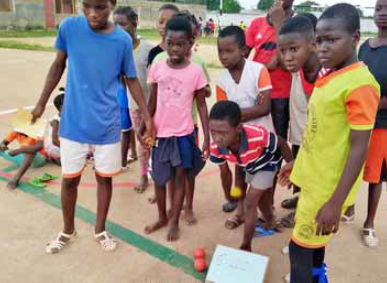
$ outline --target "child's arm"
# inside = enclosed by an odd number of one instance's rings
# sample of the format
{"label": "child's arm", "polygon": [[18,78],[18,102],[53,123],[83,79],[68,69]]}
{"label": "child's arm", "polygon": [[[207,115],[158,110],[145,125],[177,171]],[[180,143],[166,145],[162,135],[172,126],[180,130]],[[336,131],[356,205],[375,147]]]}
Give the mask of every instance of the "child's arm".
{"label": "child's arm", "polygon": [[41,117],[45,109],[47,103],[53,90],[55,89],[59,82],[61,78],[66,67],[67,53],[63,51],[59,51],[56,53],[56,57],[49,70],[42,93],[41,92],[40,98],[37,104],[32,112],[32,122],[34,123],[37,119]]}
{"label": "child's arm", "polygon": [[56,120],[54,120],[50,122],[52,129],[52,142],[54,146],[60,147],[60,142],[58,133],[59,127],[59,122]]}
{"label": "child's arm", "polygon": [[209,152],[210,144],[208,115],[208,111],[206,102],[205,98],[206,94],[206,92],[205,88],[202,89],[196,92],[196,95],[198,110],[200,117],[203,129],[204,137],[204,141],[202,149],[203,155],[204,160],[208,159],[210,153]]}
{"label": "child's arm", "polygon": [[222,186],[224,193],[225,196],[228,201],[235,201],[235,199],[230,196],[230,193],[232,185],[232,173],[226,161],[224,164],[219,165],[219,166],[221,177]]}
{"label": "child's arm", "polygon": [[[157,103],[157,91],[158,87],[157,83],[153,83],[149,84],[149,91],[150,95],[148,103],[148,110],[151,117],[153,118],[154,115],[156,111]],[[144,121],[141,121],[141,124],[139,128],[139,132],[138,134],[140,138],[139,140],[144,142],[141,137],[144,135],[145,125],[144,126]]]}
{"label": "child's arm", "polygon": [[147,107],[145,99],[138,79],[136,78],[130,78],[126,77],[125,80],[126,84],[129,89],[132,96],[139,107],[140,110],[143,116],[143,117],[147,132],[147,136],[152,138],[153,140],[155,137],[155,131],[152,119]]}
{"label": "child's arm", "polygon": [[368,145],[371,133],[371,130],[366,130],[362,131],[356,130],[351,130],[350,137],[350,150],[342,176],[336,189],[332,196],[322,207],[317,214],[316,219],[318,225],[316,232],[317,235],[328,235],[332,233],[336,233],[338,231],[340,220],[342,207],[355,182],[359,175],[365,161],[368,149]]}
{"label": "child's arm", "polygon": [[14,156],[25,153],[26,154],[34,154],[42,150],[44,145],[42,140],[38,140],[35,145],[28,146],[24,146],[14,150],[11,150],[9,153],[10,156]]}
{"label": "child's arm", "polygon": [[278,136],[277,135],[278,141],[278,146],[280,149],[282,157],[284,158],[287,163],[289,163],[293,161],[294,159],[293,154],[287,142],[282,137]]}
{"label": "child's arm", "polygon": [[262,91],[257,99],[260,102],[255,105],[255,106],[247,108],[241,108],[242,116],[241,122],[247,122],[254,119],[265,116],[269,114],[270,114],[271,108],[271,104],[270,97],[271,91],[269,90],[265,90],[267,91]]}

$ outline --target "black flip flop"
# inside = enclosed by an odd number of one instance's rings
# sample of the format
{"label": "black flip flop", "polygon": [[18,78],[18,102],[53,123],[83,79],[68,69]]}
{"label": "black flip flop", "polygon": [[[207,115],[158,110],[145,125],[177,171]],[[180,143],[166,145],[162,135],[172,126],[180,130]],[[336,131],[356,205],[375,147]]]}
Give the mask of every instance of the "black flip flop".
{"label": "black flip flop", "polygon": [[235,211],[235,210],[237,207],[237,202],[228,202],[224,204],[222,208],[224,212],[229,213]]}

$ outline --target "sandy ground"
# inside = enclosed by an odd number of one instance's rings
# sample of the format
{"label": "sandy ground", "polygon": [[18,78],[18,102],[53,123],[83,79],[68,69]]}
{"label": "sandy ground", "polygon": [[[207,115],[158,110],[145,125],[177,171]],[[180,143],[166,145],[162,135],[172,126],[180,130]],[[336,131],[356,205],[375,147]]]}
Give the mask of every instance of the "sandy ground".
{"label": "sandy ground", "polygon": [[[62,223],[60,210],[41,200],[39,191],[26,193],[20,190],[11,193],[5,189],[5,182],[0,182],[0,209],[2,233],[0,233],[0,267],[0,282],[28,283],[33,282],[114,283],[177,283],[200,282],[178,265],[174,268],[167,257],[162,260],[155,257],[155,251],[145,252],[143,246],[136,242],[130,244],[120,240],[118,250],[113,253],[104,253],[93,240],[93,226],[77,218],[78,239],[58,255],[45,255],[43,246],[60,231]],[[127,229],[125,236],[130,237],[130,230],[146,239],[150,239],[189,258],[196,246],[206,247],[209,261],[217,244],[238,247],[242,239],[243,228],[228,232],[224,227],[224,222],[230,215],[221,212],[221,206],[224,202],[218,174],[214,165],[207,164],[203,174],[198,177],[195,201],[195,210],[199,221],[196,226],[186,227],[182,217],[181,228],[181,239],[175,243],[169,243],[165,241],[166,230],[162,230],[149,236],[142,234],[145,225],[156,218],[156,206],[148,204],[147,198],[153,194],[151,189],[140,195],[133,190],[133,183],[136,183],[139,175],[139,166],[135,163],[130,170],[115,179],[115,187],[109,220]],[[365,215],[367,198],[367,188],[365,184],[358,197],[356,222],[349,226],[342,226],[340,231],[328,247],[326,261],[329,266],[330,283],[373,283],[386,282],[387,224],[383,219],[386,214],[387,194],[383,194],[377,219],[377,231],[381,242],[379,247],[375,249],[366,248],[361,244],[360,231]],[[6,110],[21,106],[33,105],[38,99],[47,71],[55,53],[0,49],[0,83],[1,87],[0,112]],[[283,276],[289,271],[288,258],[280,253],[281,249],[289,241],[290,229],[281,234],[254,240],[254,252],[271,257],[265,283],[283,283]],[[79,191],[78,205],[94,214],[96,206],[96,191],[92,168],[86,168]],[[53,165],[48,165],[44,168],[31,170],[26,174],[27,178],[38,176],[45,172],[60,176],[60,168]],[[279,187],[276,199],[276,213],[282,217],[286,212],[279,208],[279,202],[289,196],[290,192]],[[11,115],[0,115],[0,135],[4,136],[10,129]],[[57,200],[60,192],[60,180],[51,184],[43,191],[43,195],[52,194]],[[44,117],[51,117],[54,113],[53,107],[48,107]],[[8,162],[0,159],[0,170],[10,166]],[[211,74],[214,79],[218,70],[211,70]],[[1,176],[10,177],[6,173],[0,171]],[[214,103],[211,97],[209,105]]]}

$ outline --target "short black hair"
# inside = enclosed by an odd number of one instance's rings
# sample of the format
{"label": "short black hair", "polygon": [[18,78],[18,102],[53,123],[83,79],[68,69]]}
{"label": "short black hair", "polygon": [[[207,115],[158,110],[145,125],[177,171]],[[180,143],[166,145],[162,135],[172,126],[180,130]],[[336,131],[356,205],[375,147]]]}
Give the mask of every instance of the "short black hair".
{"label": "short black hair", "polygon": [[191,13],[187,10],[183,10],[178,12],[173,16],[176,17],[185,17],[191,24],[195,26],[196,30],[197,29],[199,28],[199,24],[197,18]]}
{"label": "short black hair", "polygon": [[179,12],[179,8],[176,5],[172,4],[166,4],[162,5],[159,9],[159,12],[165,10],[170,10],[176,12],[176,13]]}
{"label": "short black hair", "polygon": [[314,38],[314,28],[312,22],[307,17],[298,15],[294,17],[287,19],[281,27],[279,33],[280,36],[292,33],[297,33],[303,36],[310,38]]}
{"label": "short black hair", "polygon": [[58,111],[60,111],[63,105],[65,93],[65,90],[62,86],[59,90],[60,92],[54,99],[53,104],[54,102],[54,105]]}
{"label": "short black hair", "polygon": [[344,27],[349,33],[353,33],[357,31],[360,31],[360,16],[359,12],[356,7],[350,4],[342,3],[341,4],[337,4],[329,7],[325,10],[321,16],[320,15],[319,21],[322,20],[337,19],[341,19],[344,25]]}
{"label": "short black hair", "polygon": [[229,36],[233,36],[235,39],[239,47],[242,48],[246,46],[246,39],[244,31],[239,27],[237,26],[227,26],[221,30],[219,34],[219,38],[224,38]]}
{"label": "short black hair", "polygon": [[167,22],[166,27],[166,35],[169,31],[180,32],[185,32],[189,40],[190,39],[193,37],[193,32],[191,23],[185,18],[187,17],[177,16],[175,17],[173,17]]}
{"label": "short black hair", "polygon": [[227,101],[220,101],[215,104],[212,108],[210,112],[209,119],[212,120],[227,120],[232,127],[237,127],[241,122],[241,110],[238,104],[232,101],[225,100]]}
{"label": "short black hair", "polygon": [[137,27],[138,21],[138,15],[134,10],[134,9],[129,6],[120,6],[114,11],[114,15],[122,15],[126,16],[127,20],[133,24],[133,26]]}
{"label": "short black hair", "polygon": [[307,18],[311,21],[314,31],[316,30],[317,21],[318,21],[317,17],[314,14],[310,13],[302,13],[297,16],[302,16]]}

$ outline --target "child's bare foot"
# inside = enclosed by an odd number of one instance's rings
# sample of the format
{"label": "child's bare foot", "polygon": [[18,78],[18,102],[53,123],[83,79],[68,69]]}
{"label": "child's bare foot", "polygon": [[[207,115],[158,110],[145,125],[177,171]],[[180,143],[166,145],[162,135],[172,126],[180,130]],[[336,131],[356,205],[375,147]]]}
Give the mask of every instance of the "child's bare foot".
{"label": "child's bare foot", "polygon": [[167,240],[168,242],[172,242],[178,240],[179,238],[179,229],[178,225],[174,224],[170,224],[169,226],[169,230],[167,234]]}
{"label": "child's bare foot", "polygon": [[14,179],[10,181],[9,181],[7,185],[7,189],[11,190],[15,190],[16,189],[18,185],[18,181]]}
{"label": "child's bare foot", "polygon": [[152,204],[156,203],[156,197],[154,194],[153,196],[148,198],[148,202]]}
{"label": "child's bare foot", "polygon": [[185,217],[186,223],[188,226],[192,226],[196,224],[197,222],[197,221],[196,217],[195,217],[192,209],[189,209],[185,208]]}
{"label": "child's bare foot", "polygon": [[146,235],[147,234],[150,234],[168,225],[168,220],[161,220],[159,219],[156,223],[146,226],[144,231]]}
{"label": "child's bare foot", "polygon": [[242,244],[240,247],[241,250],[249,252],[252,252],[251,244]]}
{"label": "child's bare foot", "polygon": [[142,194],[148,187],[148,179],[146,178],[141,177],[141,180],[139,185],[134,188],[137,193]]}

